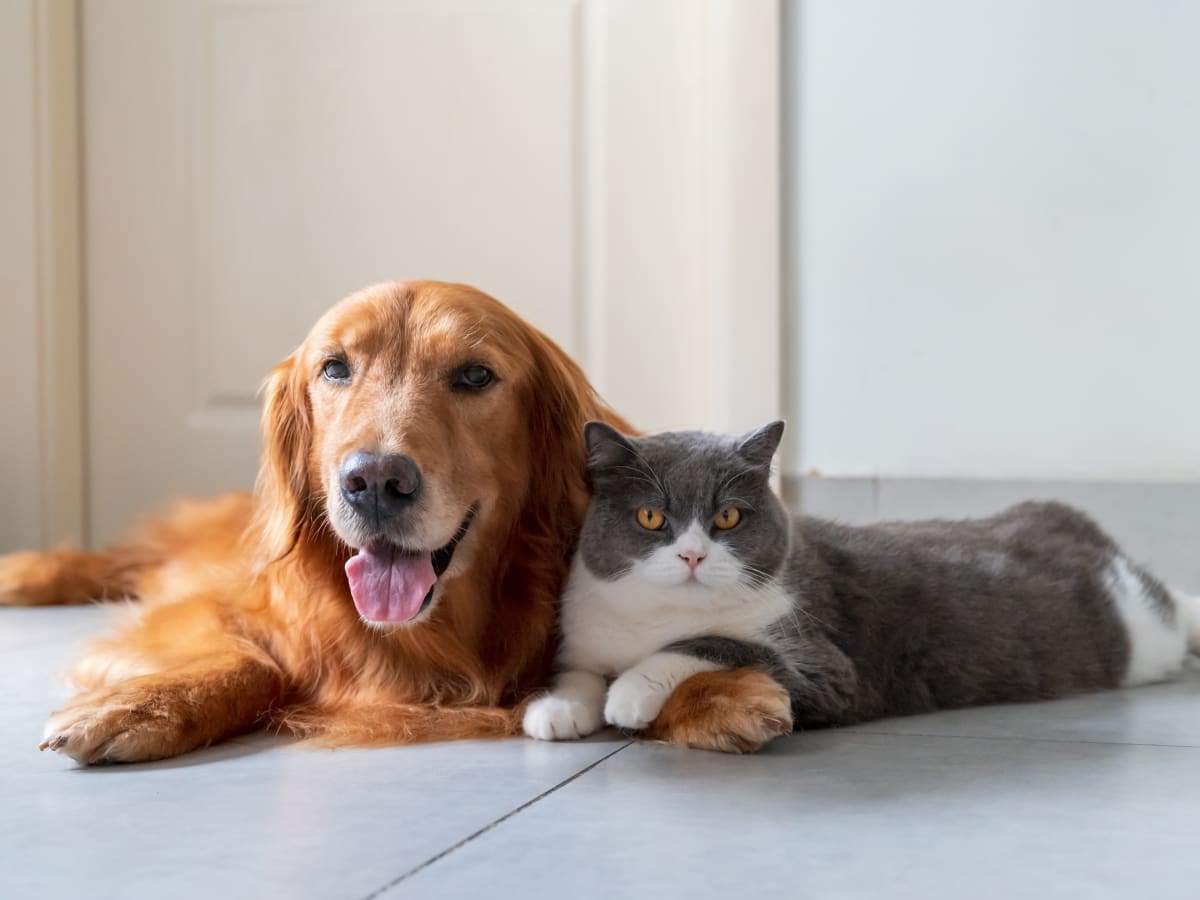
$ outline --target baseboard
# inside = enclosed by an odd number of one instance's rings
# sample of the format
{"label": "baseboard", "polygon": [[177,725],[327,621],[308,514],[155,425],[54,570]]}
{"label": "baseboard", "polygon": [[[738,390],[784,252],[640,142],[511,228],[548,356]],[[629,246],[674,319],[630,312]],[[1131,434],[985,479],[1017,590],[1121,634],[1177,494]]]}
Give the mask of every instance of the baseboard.
{"label": "baseboard", "polygon": [[1132,557],[1150,566],[1157,574],[1178,587],[1200,593],[1200,483],[1084,482],[910,478],[841,478],[784,476],[783,495],[792,508],[813,515],[860,525],[874,521],[931,518],[960,518],[990,514],[1025,499],[1057,499],[1089,512],[1120,541]]}

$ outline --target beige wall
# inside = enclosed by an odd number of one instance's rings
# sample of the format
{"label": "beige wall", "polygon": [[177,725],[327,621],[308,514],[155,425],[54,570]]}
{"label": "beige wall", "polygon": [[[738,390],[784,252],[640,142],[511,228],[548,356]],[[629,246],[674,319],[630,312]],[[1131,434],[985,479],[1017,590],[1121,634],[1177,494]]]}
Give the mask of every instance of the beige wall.
{"label": "beige wall", "polygon": [[11,0],[0,5],[0,178],[0,464],[0,551],[83,538],[83,506],[78,257],[78,202],[74,3]]}
{"label": "beige wall", "polygon": [[33,71],[33,21],[31,4],[11,2],[0,4],[0,126],[7,136],[0,142],[0,278],[0,350],[3,354],[3,385],[0,389],[0,498],[0,550],[36,544],[41,540],[42,514],[39,498],[39,440],[36,275],[34,223],[35,207],[33,174],[35,147]]}

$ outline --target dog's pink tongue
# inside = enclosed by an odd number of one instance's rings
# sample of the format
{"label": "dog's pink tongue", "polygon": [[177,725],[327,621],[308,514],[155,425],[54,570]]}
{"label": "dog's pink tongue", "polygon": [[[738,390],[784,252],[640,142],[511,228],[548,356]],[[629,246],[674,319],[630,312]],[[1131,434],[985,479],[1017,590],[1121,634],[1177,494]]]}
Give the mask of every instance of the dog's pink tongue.
{"label": "dog's pink tongue", "polygon": [[420,610],[423,602],[436,580],[430,554],[405,555],[392,547],[375,551],[363,548],[346,562],[345,569],[353,599],[360,614],[368,620],[379,622],[403,622],[412,619]]}

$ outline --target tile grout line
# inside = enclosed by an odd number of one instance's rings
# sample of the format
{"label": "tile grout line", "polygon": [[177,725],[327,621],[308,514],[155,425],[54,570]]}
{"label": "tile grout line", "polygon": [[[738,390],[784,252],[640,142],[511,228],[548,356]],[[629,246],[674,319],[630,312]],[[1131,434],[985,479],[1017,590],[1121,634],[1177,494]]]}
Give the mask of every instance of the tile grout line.
{"label": "tile grout line", "polygon": [[632,745],[633,740],[622,745],[539,794],[479,829],[364,896],[361,900],[374,900],[401,883],[473,841],[599,766],[612,757]]}
{"label": "tile grout line", "polygon": [[960,740],[1022,742],[1033,743],[1075,744],[1122,747],[1142,747],[1189,750],[1200,750],[1200,746],[1191,744],[1148,742],[1136,742],[1113,740],[1104,740],[1080,738],[1058,738],[1023,736],[983,735],[913,732],[900,732],[877,730],[856,730],[852,732],[841,732],[846,736],[857,734],[892,737],[944,738]]}

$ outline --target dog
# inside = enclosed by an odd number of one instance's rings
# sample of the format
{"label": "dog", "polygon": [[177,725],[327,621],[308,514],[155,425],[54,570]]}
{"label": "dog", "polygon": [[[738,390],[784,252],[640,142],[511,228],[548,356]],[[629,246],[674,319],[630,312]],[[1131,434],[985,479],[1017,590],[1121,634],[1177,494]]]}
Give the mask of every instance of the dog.
{"label": "dog", "polygon": [[[271,372],[265,385],[262,459],[255,492],[183,504],[121,546],[97,553],[66,549],[0,558],[0,605],[70,603],[95,598],[139,598],[117,634],[94,643],[70,675],[78,693],[49,718],[42,745],[85,764],[163,759],[265,726],[335,746],[501,737],[520,733],[519,704],[546,681],[554,649],[558,598],[588,497],[582,428],[592,418],[629,432],[631,427],[599,398],[577,365],[559,347],[496,300],[469,286],[435,282],[397,282],[370,287],[347,297],[323,316],[298,349]],[[787,694],[766,676],[743,669],[684,686],[649,732],[654,738],[714,749],[750,749],[782,730]]]}

